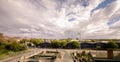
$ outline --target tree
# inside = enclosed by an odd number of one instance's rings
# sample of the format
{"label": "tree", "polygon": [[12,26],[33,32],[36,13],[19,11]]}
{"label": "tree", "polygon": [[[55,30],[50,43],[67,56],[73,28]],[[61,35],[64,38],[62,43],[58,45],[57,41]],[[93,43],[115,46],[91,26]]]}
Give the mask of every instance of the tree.
{"label": "tree", "polygon": [[69,42],[73,39],[71,38],[67,38],[66,41]]}
{"label": "tree", "polygon": [[92,39],[91,42],[95,42],[97,41]]}
{"label": "tree", "polygon": [[25,38],[21,40],[20,39],[20,43],[25,43],[30,41],[31,40]]}
{"label": "tree", "polygon": [[107,57],[110,59],[114,58],[113,57],[113,49],[117,49],[118,47],[118,45],[114,42],[112,40],[106,44],[107,50]]}
{"label": "tree", "polygon": [[68,43],[64,40],[63,40],[59,43],[61,44],[61,48],[65,47],[67,44]]}
{"label": "tree", "polygon": [[41,39],[32,38],[31,40],[30,38],[30,42],[32,42],[35,46],[39,46],[41,42],[42,44],[43,40]]}
{"label": "tree", "polygon": [[7,43],[6,48],[7,50],[16,52],[26,50],[26,47],[17,43],[13,42],[8,44]]}
{"label": "tree", "polygon": [[79,38],[76,38],[76,40],[79,40]]}
{"label": "tree", "polygon": [[3,49],[5,49],[5,47],[7,44],[3,42],[1,43],[0,44],[0,50]]}
{"label": "tree", "polygon": [[71,48],[79,48],[80,47],[80,43],[76,41],[72,41],[71,44]]}
{"label": "tree", "polygon": [[118,46],[115,42],[111,41],[109,42],[108,42],[106,46],[107,46],[108,50],[109,48],[112,49],[117,49],[118,47]]}
{"label": "tree", "polygon": [[59,48],[61,45],[60,41],[58,40],[52,40],[51,43],[51,47],[55,48]]}

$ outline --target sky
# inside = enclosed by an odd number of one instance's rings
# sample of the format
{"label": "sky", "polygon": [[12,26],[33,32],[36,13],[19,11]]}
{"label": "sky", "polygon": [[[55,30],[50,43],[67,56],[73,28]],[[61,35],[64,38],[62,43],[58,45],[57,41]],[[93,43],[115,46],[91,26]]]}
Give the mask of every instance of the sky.
{"label": "sky", "polygon": [[4,33],[5,35],[12,36],[28,37],[43,38],[57,39],[70,38],[80,38],[80,35],[82,39],[105,39],[110,38],[108,39],[115,38],[120,38],[120,0],[0,0],[0,32]]}

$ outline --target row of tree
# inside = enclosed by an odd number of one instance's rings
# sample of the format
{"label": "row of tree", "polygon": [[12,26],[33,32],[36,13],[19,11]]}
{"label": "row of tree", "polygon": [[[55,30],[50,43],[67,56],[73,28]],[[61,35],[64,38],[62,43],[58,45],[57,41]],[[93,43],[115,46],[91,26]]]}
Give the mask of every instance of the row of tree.
{"label": "row of tree", "polygon": [[95,50],[96,49],[102,50],[111,49],[119,49],[120,47],[116,42],[112,41],[109,42],[104,44],[105,45],[100,46],[96,46]]}
{"label": "row of tree", "polygon": [[[50,44],[49,47],[52,48],[74,48],[72,49],[76,48],[80,48],[80,42],[76,41],[67,42],[69,41],[67,40],[51,40],[49,44]],[[118,44],[115,43],[117,42],[111,41],[105,44],[105,48],[102,48],[102,46],[96,46],[96,49],[107,49],[112,48],[110,49],[115,49],[119,48]],[[44,43],[44,41],[45,40],[39,39],[34,38],[29,40],[31,42],[29,43],[35,44],[33,45],[37,47]],[[44,44],[44,45],[45,45],[46,44]]]}
{"label": "row of tree", "polygon": [[80,43],[76,41],[68,42],[67,42],[64,40],[61,41],[57,40],[52,40],[51,43],[51,47],[54,48],[74,48],[72,49],[76,48],[80,48]]}
{"label": "row of tree", "polygon": [[[71,41],[71,39],[67,38],[69,39],[63,40],[52,40],[48,42],[49,44],[50,45],[46,47],[55,48],[80,48],[80,43],[82,42],[75,41]],[[25,39],[21,40],[21,43],[29,42],[28,46],[29,44],[29,46],[33,46],[37,47],[43,45],[45,46],[47,44],[43,44],[45,43],[45,40],[41,39],[33,38],[31,39]],[[118,44],[115,43],[117,42],[111,41],[107,43],[105,43],[105,47],[103,48],[103,46],[96,46],[96,49],[108,49],[108,48],[117,49],[119,47]],[[34,45],[31,45],[32,44]]]}
{"label": "row of tree", "polygon": [[[76,41],[72,41],[70,42],[69,43],[70,39],[66,40],[52,40],[49,42],[47,43],[49,43],[49,47],[52,48],[67,48],[69,45],[69,48],[79,48],[80,47],[80,43]],[[28,46],[40,47],[42,45],[46,46],[44,45],[46,44],[42,44],[46,42],[42,39],[33,38],[31,39],[24,39],[20,41],[20,43],[24,43],[28,42]]]}
{"label": "row of tree", "polygon": [[0,42],[0,50],[3,51],[11,51],[15,52],[22,51],[28,49],[26,47],[15,42],[8,42],[10,43],[6,42]]}
{"label": "row of tree", "polygon": [[[0,44],[1,42],[0,47],[2,49],[11,50],[16,52],[17,51],[25,50],[27,48],[24,46],[20,44],[25,44],[27,41],[27,45],[30,46],[34,46],[38,47],[39,46],[43,43],[44,43],[45,40],[43,39],[32,38],[30,39],[22,39],[18,44],[16,40],[17,39],[10,39],[8,40],[4,39],[4,37],[2,33],[0,33]],[[65,47],[74,48],[80,48],[80,43],[76,41],[70,41],[73,39],[69,38],[68,39],[58,40],[51,40],[50,43],[50,47],[53,48],[67,48]],[[119,46],[113,41],[111,41],[106,44],[106,48],[110,48],[117,49]],[[97,49],[104,49],[100,47],[102,46],[97,46]],[[77,38],[76,40],[78,40]]]}
{"label": "row of tree", "polygon": [[22,51],[27,49],[26,46],[22,45],[19,43],[17,43],[17,40],[12,38],[10,39],[5,39],[3,34],[1,32],[0,34],[0,54],[4,54],[3,53],[11,51],[14,52]]}

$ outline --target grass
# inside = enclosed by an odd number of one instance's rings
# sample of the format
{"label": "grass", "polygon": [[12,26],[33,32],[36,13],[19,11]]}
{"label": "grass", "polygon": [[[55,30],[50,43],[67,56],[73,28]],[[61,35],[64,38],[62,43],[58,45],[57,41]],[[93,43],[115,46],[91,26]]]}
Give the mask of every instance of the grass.
{"label": "grass", "polygon": [[10,56],[11,55],[15,54],[15,52],[11,51],[7,51],[3,53],[2,51],[0,54],[0,60],[4,59]]}
{"label": "grass", "polygon": [[1,60],[11,57],[15,56],[28,52],[32,51],[30,50],[25,50],[23,51],[16,52],[10,51],[0,51],[0,60]]}

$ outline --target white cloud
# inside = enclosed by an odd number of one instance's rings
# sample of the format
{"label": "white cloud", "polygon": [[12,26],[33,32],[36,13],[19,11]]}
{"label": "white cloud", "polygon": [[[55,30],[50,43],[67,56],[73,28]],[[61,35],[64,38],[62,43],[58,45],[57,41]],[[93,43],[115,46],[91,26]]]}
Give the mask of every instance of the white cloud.
{"label": "white cloud", "polygon": [[[81,0],[71,0],[73,1],[65,0],[66,1],[60,0],[0,0],[0,22],[1,20],[0,27],[0,31],[8,34],[9,35],[13,34],[14,32],[14,35],[29,37],[31,37],[31,32],[33,35],[33,37],[52,38],[61,38],[74,37],[74,38],[80,34],[77,34],[81,32],[83,37],[81,38],[115,38],[116,36],[119,37],[118,35],[120,32],[117,31],[120,30],[115,28],[119,26],[119,22],[114,23],[113,26],[109,26],[107,23],[112,19],[116,17],[120,16],[120,9],[119,0],[117,0],[108,5],[104,8],[102,8],[95,10],[91,17],[91,11],[97,7],[100,3],[104,1],[105,0],[91,0],[87,1],[88,6],[84,7],[81,2],[83,1]],[[115,35],[113,36],[109,36],[114,33]],[[70,19],[73,19],[71,22]],[[8,33],[9,32],[11,33]]]}

